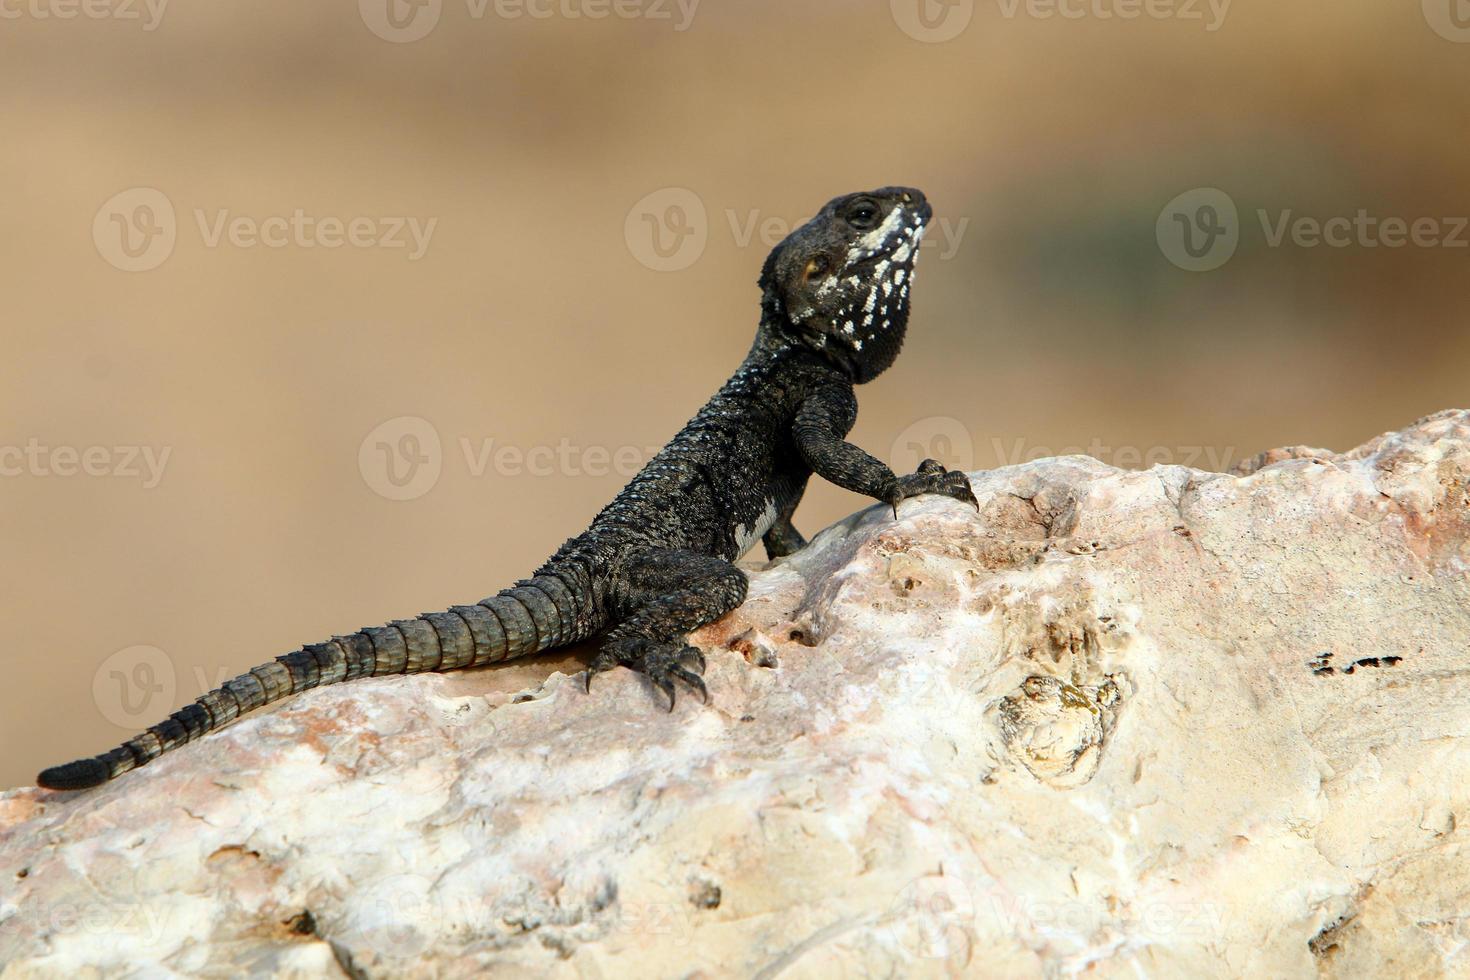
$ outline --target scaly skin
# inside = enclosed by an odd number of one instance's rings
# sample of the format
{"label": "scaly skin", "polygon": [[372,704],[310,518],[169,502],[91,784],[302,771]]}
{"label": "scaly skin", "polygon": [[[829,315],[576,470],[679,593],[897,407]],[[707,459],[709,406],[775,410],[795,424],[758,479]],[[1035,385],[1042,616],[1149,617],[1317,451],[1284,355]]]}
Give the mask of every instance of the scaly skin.
{"label": "scaly skin", "polygon": [[459,606],[305,647],[243,674],[108,753],[44,771],[37,782],[51,789],[79,789],[100,784],[278,698],[325,684],[362,677],[474,667],[523,656],[604,634],[585,679],[620,665],[640,672],[675,705],[676,681],[709,698],[703,680],[704,657],[686,636],[742,603],[748,578],[733,562],[760,539],[771,559],[790,554],[806,543],[790,521],[811,474],[893,506],[917,494],[936,493],[976,503],[968,479],[927,459],[915,474],[901,477],[844,438],[856,420],[855,385],[869,381],[891,365],[900,350],[907,323],[914,262],[931,209],[919,190],[891,187],[835,199],[773,250],[760,275],[762,317],[754,344],[740,368],[699,412],[598,515],[586,532],[566,542],[532,577],[475,605]]}

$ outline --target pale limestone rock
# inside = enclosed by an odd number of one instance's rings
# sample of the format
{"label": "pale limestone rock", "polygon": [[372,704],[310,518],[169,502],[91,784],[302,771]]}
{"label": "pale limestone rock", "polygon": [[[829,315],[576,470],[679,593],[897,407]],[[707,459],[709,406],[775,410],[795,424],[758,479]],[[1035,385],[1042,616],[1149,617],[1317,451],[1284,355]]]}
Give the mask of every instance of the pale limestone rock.
{"label": "pale limestone rock", "polygon": [[1242,477],[1165,466],[1135,473],[1074,456],[974,475],[981,511],[941,498],[905,502],[898,522],[877,506],[825,531],[805,552],[754,575],[749,602],[703,634],[713,707],[686,696],[671,716],[635,675],[615,671],[584,695],[578,677],[557,673],[519,699],[495,688],[496,671],[363,681],[305,694],[86,795],[13,791],[0,799],[0,957],[8,978],[67,976],[708,976],[1411,976],[1470,975],[1470,412],[1445,412],[1345,455],[1299,449],[1261,456]]}

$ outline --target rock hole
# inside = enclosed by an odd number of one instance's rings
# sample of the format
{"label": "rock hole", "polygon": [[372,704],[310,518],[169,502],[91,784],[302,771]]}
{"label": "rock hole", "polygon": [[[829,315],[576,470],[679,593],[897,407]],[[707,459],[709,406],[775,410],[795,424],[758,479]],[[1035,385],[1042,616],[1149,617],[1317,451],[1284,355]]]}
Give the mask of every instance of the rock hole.
{"label": "rock hole", "polygon": [[1308,941],[1309,950],[1316,959],[1329,959],[1341,950],[1339,939],[1341,932],[1352,920],[1352,915],[1343,915],[1327,925]]}
{"label": "rock hole", "polygon": [[702,880],[695,880],[691,885],[689,899],[694,907],[702,909],[718,909],[722,900],[722,890],[720,886],[713,882]]}
{"label": "rock hole", "polygon": [[309,935],[313,936],[317,935],[317,923],[313,914],[308,908],[303,910],[283,923],[292,934],[303,936]]}

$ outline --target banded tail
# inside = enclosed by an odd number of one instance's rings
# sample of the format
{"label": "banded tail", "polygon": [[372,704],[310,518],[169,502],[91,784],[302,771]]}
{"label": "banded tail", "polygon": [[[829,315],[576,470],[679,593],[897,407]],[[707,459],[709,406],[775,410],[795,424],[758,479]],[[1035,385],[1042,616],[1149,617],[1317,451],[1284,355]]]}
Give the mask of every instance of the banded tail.
{"label": "banded tail", "polygon": [[107,753],[47,769],[36,779],[41,787],[60,791],[93,787],[150,762],[158,756],[217,729],[249,711],[301,691],[363,677],[462,669],[523,657],[582,639],[590,633],[590,603],[580,600],[560,577],[543,573],[477,603],[367,629],[323,643],[309,645],[242,674]]}

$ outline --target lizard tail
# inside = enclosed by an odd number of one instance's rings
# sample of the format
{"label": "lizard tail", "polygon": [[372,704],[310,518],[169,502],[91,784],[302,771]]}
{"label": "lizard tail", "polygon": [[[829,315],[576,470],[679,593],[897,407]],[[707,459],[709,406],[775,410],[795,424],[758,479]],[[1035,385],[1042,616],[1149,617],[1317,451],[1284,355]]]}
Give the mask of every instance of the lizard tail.
{"label": "lizard tail", "polygon": [[525,656],[585,638],[590,615],[559,576],[538,575],[477,603],[371,628],[326,642],[309,645],[236,677],[109,752],[45,770],[37,777],[39,786],[55,790],[76,790],[95,786],[148,763],[160,755],[219,728],[247,712],[290,695],[316,687],[369,676],[444,671],[479,666]]}

